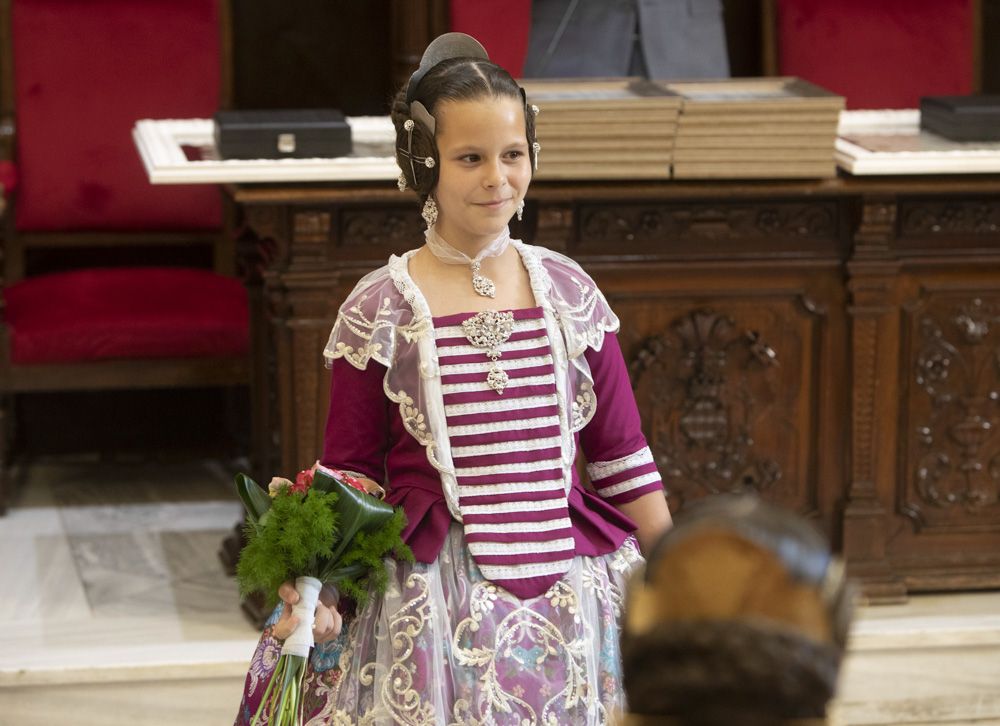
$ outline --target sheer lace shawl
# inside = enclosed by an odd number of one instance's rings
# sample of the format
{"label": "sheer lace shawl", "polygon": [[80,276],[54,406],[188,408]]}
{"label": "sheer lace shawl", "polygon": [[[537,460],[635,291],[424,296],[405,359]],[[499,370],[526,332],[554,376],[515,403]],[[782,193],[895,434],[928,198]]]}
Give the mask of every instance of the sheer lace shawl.
{"label": "sheer lace shawl", "polygon": [[[399,256],[392,256],[387,264],[362,278],[341,307],[323,355],[329,361],[342,357],[362,371],[373,359],[386,368],[383,385],[386,396],[397,405],[405,428],[426,449],[429,462],[441,473],[445,498],[453,518],[462,521],[447,432],[432,317],[425,298],[408,273],[408,263],[416,249]],[[572,259],[547,249],[511,240],[529,274],[536,305],[543,310],[554,362],[559,393],[563,468],[567,491],[572,483],[572,468],[576,455],[574,434],[592,419],[597,404],[590,367],[584,354],[588,347],[600,352],[606,332],[617,332],[620,323],[595,283]]]}

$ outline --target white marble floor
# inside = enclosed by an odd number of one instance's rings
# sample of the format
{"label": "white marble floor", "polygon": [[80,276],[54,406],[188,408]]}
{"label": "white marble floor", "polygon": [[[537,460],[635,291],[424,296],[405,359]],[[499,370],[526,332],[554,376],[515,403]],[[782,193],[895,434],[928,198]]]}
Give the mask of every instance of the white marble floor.
{"label": "white marble floor", "polygon": [[[235,584],[224,572],[216,551],[242,514],[230,481],[240,464],[204,461],[158,465],[124,464],[110,466],[88,459],[37,462],[27,471],[9,513],[0,522],[0,724],[62,724],[94,726],[233,723],[245,669],[258,635],[240,612]],[[918,596],[903,606],[861,608],[855,623],[832,722],[855,725],[1000,724],[1000,592]]]}
{"label": "white marble floor", "polygon": [[[225,573],[216,551],[242,514],[230,481],[239,464],[204,461],[158,465],[132,464],[105,465],[90,459],[37,462],[26,473],[7,516],[0,520],[0,584],[0,723],[69,723],[104,724],[231,723],[238,704],[242,676],[258,634],[241,613],[235,581]],[[206,701],[205,688],[216,689]]]}

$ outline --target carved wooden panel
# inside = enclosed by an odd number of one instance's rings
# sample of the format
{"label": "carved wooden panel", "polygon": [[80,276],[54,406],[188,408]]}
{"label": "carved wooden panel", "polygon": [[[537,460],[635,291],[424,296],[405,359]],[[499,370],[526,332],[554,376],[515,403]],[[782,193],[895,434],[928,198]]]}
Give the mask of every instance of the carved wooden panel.
{"label": "carved wooden panel", "polygon": [[346,209],[341,213],[339,237],[340,246],[351,248],[369,247],[383,258],[393,251],[413,248],[423,243],[424,223],[420,215],[418,206],[415,201],[408,205],[354,209]]}
{"label": "carved wooden panel", "polygon": [[[665,255],[680,250],[696,251],[701,254],[716,252],[751,252],[758,255],[764,248],[801,252],[805,249],[830,250],[830,242],[839,238],[839,220],[837,202],[829,200],[806,202],[780,202],[767,200],[759,202],[725,203],[649,203],[585,205],[578,210],[579,236],[572,249],[584,253],[593,250],[647,251]],[[749,240],[755,243],[752,248],[745,245]]]}
{"label": "carved wooden panel", "polygon": [[964,251],[995,250],[997,236],[1000,235],[1000,201],[995,196],[985,197],[941,198],[914,198],[901,200],[900,204],[898,238],[893,245],[896,249],[933,252],[945,247],[952,253]]}
{"label": "carved wooden panel", "polygon": [[[820,182],[666,184],[540,184],[517,234],[575,256],[595,278],[623,322],[618,338],[632,374],[642,421],[676,511],[697,497],[745,488],[820,520],[870,597],[898,600],[909,590],[1000,586],[1000,314],[1000,177],[959,180],[837,178]],[[308,466],[321,451],[327,380],[318,358],[338,304],[362,274],[421,241],[423,226],[413,201],[364,186],[331,189],[326,199],[310,186],[300,194],[250,195],[243,209],[246,225],[257,234],[240,237],[242,270],[262,270],[268,322],[266,377],[273,446],[281,450],[281,471]]]}
{"label": "carved wooden panel", "polygon": [[994,198],[972,199],[965,198],[942,200],[905,200],[901,205],[899,233],[901,237],[920,235],[946,235],[950,238],[956,235],[976,235],[1000,233],[1000,202]]}
{"label": "carved wooden panel", "polygon": [[326,261],[331,238],[331,212],[323,210],[297,210],[292,217],[292,233],[291,240],[293,247],[293,252],[297,266],[311,266]]}
{"label": "carved wooden panel", "polygon": [[901,512],[909,518],[915,531],[951,533],[985,529],[1000,532],[1000,330],[1000,291],[925,291],[919,301],[904,313],[904,328],[908,343],[902,355],[906,367],[902,376],[907,392],[901,417],[901,439],[905,442]]}
{"label": "carved wooden panel", "polygon": [[644,429],[660,469],[673,511],[678,511],[687,501],[714,493],[752,490],[803,513],[816,513],[818,508],[815,456],[819,400],[818,361],[823,310],[798,294],[756,296],[748,293],[715,299],[710,306],[685,298],[619,302],[615,305],[622,319],[654,328],[626,351]]}

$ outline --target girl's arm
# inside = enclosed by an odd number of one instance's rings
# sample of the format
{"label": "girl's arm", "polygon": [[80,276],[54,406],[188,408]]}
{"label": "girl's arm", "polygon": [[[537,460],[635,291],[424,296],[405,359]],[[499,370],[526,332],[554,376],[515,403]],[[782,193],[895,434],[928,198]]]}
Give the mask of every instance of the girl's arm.
{"label": "girl's arm", "polygon": [[659,474],[651,453],[641,429],[641,422],[624,360],[615,333],[606,333],[601,350],[588,349],[585,354],[591,369],[597,403],[595,415],[580,433],[581,448],[588,463],[587,469],[596,492],[637,523],[636,537],[644,554],[671,524],[671,518]]}
{"label": "girl's arm", "polygon": [[620,510],[637,524],[636,536],[642,553],[646,556],[662,533],[672,525],[672,519],[663,492],[652,492],[643,495],[636,499],[619,505]]}
{"label": "girl's arm", "polygon": [[325,432],[321,464],[367,479],[377,486],[385,485],[385,457],[388,449],[389,403],[383,388],[385,368],[373,360],[362,370],[358,370],[344,358],[334,359],[331,366],[330,403]]}

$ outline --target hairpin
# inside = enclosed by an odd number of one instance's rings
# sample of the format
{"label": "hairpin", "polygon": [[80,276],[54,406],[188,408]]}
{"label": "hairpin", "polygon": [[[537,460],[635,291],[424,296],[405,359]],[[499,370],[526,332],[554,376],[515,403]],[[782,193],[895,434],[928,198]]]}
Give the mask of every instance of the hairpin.
{"label": "hairpin", "polygon": [[[413,183],[417,185],[417,177],[414,163],[415,159],[429,169],[433,168],[436,162],[432,156],[415,156],[412,152],[412,135],[415,123],[412,119],[407,119],[404,123],[404,129],[408,132],[407,149],[400,148],[399,151],[408,158],[410,166]],[[419,102],[415,102],[423,111],[428,117],[429,115]],[[405,189],[405,178],[402,185],[398,183],[401,191]]]}

